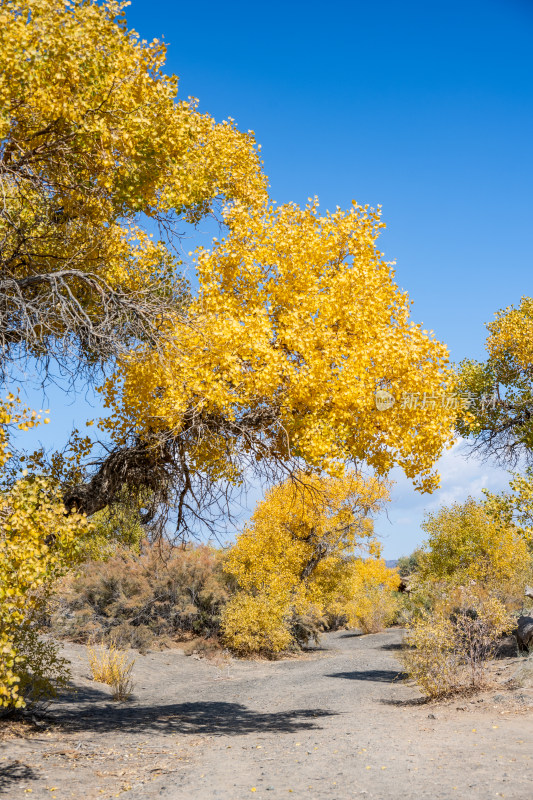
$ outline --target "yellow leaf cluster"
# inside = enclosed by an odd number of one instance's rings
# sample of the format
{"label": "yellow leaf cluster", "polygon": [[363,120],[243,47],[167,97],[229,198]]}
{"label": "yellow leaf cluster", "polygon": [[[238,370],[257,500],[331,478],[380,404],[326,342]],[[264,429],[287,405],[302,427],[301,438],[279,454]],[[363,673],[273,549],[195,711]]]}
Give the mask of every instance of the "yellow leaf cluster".
{"label": "yellow leaf cluster", "polygon": [[[2,144],[2,187],[5,212],[0,219],[0,235],[5,263],[10,265],[10,277],[18,282],[68,269],[70,290],[87,313],[102,313],[103,298],[88,291],[86,282],[76,279],[74,271],[94,276],[125,292],[148,290],[160,278],[171,282],[178,262],[165,245],[153,242],[135,222],[141,214],[160,220],[166,215],[195,222],[212,210],[221,198],[253,205],[264,201],[266,184],[252,132],[241,133],[230,120],[218,125],[209,115],[199,113],[196,100],[177,101],[178,78],[163,74],[166,46],[158,40],[148,43],[127,28],[123,11],[127,3],[105,0],[101,3],[58,0],[6,0],[0,6],[0,140]],[[22,247],[29,229],[32,237],[31,258]],[[52,335],[66,335],[60,323]]]}
{"label": "yellow leaf cluster", "polygon": [[401,605],[396,592],[400,584],[400,577],[396,569],[387,567],[386,562],[380,558],[356,559],[337,587],[333,602],[329,603],[326,611],[338,617],[346,617],[348,626],[361,629],[365,633],[377,633],[393,623]]}
{"label": "yellow leaf cluster", "polygon": [[523,297],[518,308],[509,307],[496,313],[496,319],[487,325],[490,334],[487,341],[487,348],[491,358],[506,361],[509,370],[514,372],[515,377],[527,374],[533,365],[533,298]]}
{"label": "yellow leaf cluster", "polygon": [[425,582],[445,580],[455,585],[466,585],[473,581],[491,587],[502,596],[507,592],[520,595],[530,575],[531,561],[527,540],[522,531],[514,525],[494,516],[486,503],[470,498],[463,503],[457,503],[428,515],[422,526],[429,537],[423,548],[419,576]]}
{"label": "yellow leaf cluster", "polygon": [[509,483],[510,491],[497,494],[491,493],[487,490],[483,490],[487,498],[486,505],[488,513],[503,526],[516,526],[530,548],[533,544],[533,469],[529,466],[524,474],[512,473],[512,477]]}
{"label": "yellow leaf cluster", "polygon": [[[446,348],[409,319],[410,301],[394,282],[393,272],[375,246],[381,223],[379,213],[354,204],[350,210],[319,214],[316,200],[302,209],[293,204],[250,211],[238,205],[227,211],[228,236],[208,250],[197,251],[199,289],[186,318],[167,331],[164,352],[156,355],[149,348],[132,353],[105,387],[107,404],[115,410],[107,425],[117,438],[133,429],[142,438],[154,430],[172,430],[178,435],[198,419],[227,421],[237,432],[245,420],[249,434],[251,420],[260,438],[265,458],[300,458],[315,469],[339,474],[345,461],[365,461],[380,475],[399,464],[421,490],[431,490],[438,482],[431,465],[451,440],[454,412],[441,406],[410,409],[399,402],[386,413],[375,408],[375,389],[385,387],[399,399],[403,393],[442,393],[450,383]],[[219,476],[239,478],[226,442],[210,437],[208,446],[202,437],[192,454],[194,464]]]}
{"label": "yellow leaf cluster", "polygon": [[[468,360],[462,363],[458,377],[458,388],[471,393],[479,399],[474,407],[459,421],[458,432],[464,436],[487,437],[489,453],[516,463],[518,456],[533,449],[533,425],[531,411],[533,404],[533,298],[523,297],[518,307],[511,306],[497,312],[494,320],[487,324],[489,335],[486,342],[488,357],[485,363]],[[492,397],[494,402],[479,402],[483,395],[487,398]]]}
{"label": "yellow leaf cluster", "polygon": [[[226,644],[241,652],[276,652],[287,647],[291,640],[291,621],[294,615],[322,614],[338,599],[343,586],[348,596],[356,584],[361,585],[371,568],[360,567],[363,562],[353,556],[358,550],[379,553],[379,546],[374,536],[370,515],[376,512],[388,497],[388,486],[374,478],[364,478],[352,472],[346,472],[341,478],[300,474],[267,492],[264,501],[258,504],[249,524],[239,536],[234,547],[228,552],[224,568],[238,585],[238,592],[225,606],[222,616],[222,629]],[[378,567],[370,579],[393,583],[391,576]]]}
{"label": "yellow leaf cluster", "polygon": [[[41,605],[54,581],[76,561],[81,550],[81,541],[90,528],[86,518],[74,513],[67,516],[56,485],[51,479],[38,475],[23,474],[17,480],[5,482],[0,494],[0,651],[4,655],[0,661],[0,705],[23,705],[23,698],[18,691],[26,659],[17,646],[21,632]],[[4,478],[9,456],[8,446],[10,425],[25,430],[38,423],[38,415],[20,407],[16,398],[11,395],[0,404],[0,468]]]}
{"label": "yellow leaf cluster", "polygon": [[[77,189],[63,198],[68,206],[61,205],[64,215],[74,218],[81,214],[99,223],[117,215],[126,216],[134,209],[149,214],[160,210],[185,209],[206,210],[217,196],[234,197],[251,204],[264,199],[265,181],[260,171],[252,133],[239,133],[231,120],[217,126],[209,115],[197,113],[195,100],[176,102],[178,78],[163,74],[166,46],[158,40],[148,43],[127,28],[123,10],[127,3],[108,0],[100,4],[59,0],[5,0],[0,11],[0,138],[9,140],[18,157],[38,157],[52,184],[65,183],[66,174],[72,171]],[[58,123],[64,146],[59,160],[47,160],[44,146],[49,127]]]}

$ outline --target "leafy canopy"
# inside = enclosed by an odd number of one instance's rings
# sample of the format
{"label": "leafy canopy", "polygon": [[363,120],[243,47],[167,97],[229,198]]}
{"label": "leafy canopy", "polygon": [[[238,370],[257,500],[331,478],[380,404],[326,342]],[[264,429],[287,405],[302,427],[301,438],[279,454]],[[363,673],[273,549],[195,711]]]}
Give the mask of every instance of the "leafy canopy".
{"label": "leafy canopy", "polygon": [[[277,652],[286,648],[293,640],[294,615],[322,614],[335,602],[334,612],[339,614],[339,594],[341,586],[359,584],[363,573],[354,555],[365,551],[379,555],[379,546],[374,536],[370,515],[377,511],[388,498],[388,486],[374,478],[365,479],[350,471],[339,478],[298,476],[296,481],[288,480],[270,490],[263,501],[259,503],[251,519],[228,554],[224,568],[236,583],[238,592],[225,606],[222,617],[222,629],[227,645],[241,652]],[[346,596],[342,612],[346,613]]]}
{"label": "leafy canopy", "polygon": [[251,211],[238,205],[226,212],[227,237],[208,250],[197,251],[199,289],[188,310],[187,318],[179,319],[168,329],[164,346],[156,354],[149,346],[139,348],[123,359],[116,373],[105,385],[106,402],[113,412],[105,426],[118,445],[132,435],[140,441],[167,435],[179,446],[191,483],[199,472],[237,484],[248,474],[271,463],[295,470],[303,462],[313,470],[339,474],[345,462],[364,461],[382,475],[398,463],[422,491],[432,490],[439,482],[431,467],[452,436],[453,412],[443,407],[409,409],[399,402],[386,413],[375,408],[374,393],[379,386],[386,386],[399,397],[405,392],[443,393],[450,384],[446,348],[409,319],[410,300],[396,285],[391,267],[384,261],[375,243],[382,225],[379,213],[353,203],[352,209],[320,215],[316,200],[302,209],[293,204]]}
{"label": "leafy canopy", "polygon": [[475,449],[486,455],[494,456],[502,463],[515,465],[522,459],[531,464],[533,449],[533,298],[523,297],[518,308],[512,306],[497,312],[494,320],[487,324],[489,334],[486,345],[488,357],[484,363],[469,360],[460,364],[459,389],[473,394],[473,403],[468,413],[459,420],[458,431],[461,435],[473,439]]}
{"label": "leafy canopy", "polygon": [[[116,362],[116,372],[102,387],[112,415],[102,426],[112,440],[99,460],[91,454],[91,468],[79,471],[76,485],[64,485],[65,508],[95,514],[126,496],[151,497],[147,519],[174,508],[182,535],[201,522],[218,520],[229,490],[255,475],[275,481],[302,468],[341,476],[345,464],[365,462],[380,476],[398,464],[423,492],[439,484],[432,465],[452,439],[453,411],[442,405],[412,408],[400,402],[403,393],[442,395],[452,387],[446,348],[410,319],[410,303],[375,244],[382,225],[379,212],[354,204],[349,210],[320,214],[315,200],[303,209],[291,203],[278,208],[268,202],[266,184],[253,134],[239,132],[232,121],[217,124],[192,101],[177,101],[177,78],[164,74],[165,46],[157,40],[148,44],[127,28],[121,2],[88,3],[81,0],[6,0],[0,12],[0,176],[5,203],[0,213],[3,361],[6,370],[18,356],[56,357],[75,371]],[[225,237],[195,254],[199,288],[192,298],[184,283],[176,227],[182,221],[195,222],[221,208]],[[376,389],[391,391],[399,402],[385,413],[374,406]],[[154,242],[141,227],[146,217],[159,224],[160,240]]]}
{"label": "leafy canopy", "polygon": [[470,498],[463,503],[456,503],[449,507],[444,507],[434,514],[428,514],[422,526],[428,536],[420,560],[420,577],[424,580],[436,581],[443,580],[450,581],[457,585],[466,585],[473,581],[505,590],[505,587],[518,586],[526,582],[531,566],[528,540],[520,529],[494,516],[488,504]]}
{"label": "leafy canopy", "polygon": [[[221,197],[255,205],[265,198],[265,183],[252,133],[240,133],[231,121],[217,125],[209,115],[198,113],[196,100],[176,101],[177,78],[163,73],[166,48],[158,39],[148,44],[127,28],[123,11],[127,3],[108,0],[98,3],[75,0],[5,0],[0,9],[0,182],[3,200],[0,216],[0,274],[4,301],[1,308],[1,340],[6,361],[28,353],[47,359],[51,354],[87,365],[104,361],[140,338],[156,338],[161,315],[178,311],[184,289],[172,244],[178,220],[195,222],[216,208]],[[160,223],[161,241],[153,242],[140,225],[146,216]]]}

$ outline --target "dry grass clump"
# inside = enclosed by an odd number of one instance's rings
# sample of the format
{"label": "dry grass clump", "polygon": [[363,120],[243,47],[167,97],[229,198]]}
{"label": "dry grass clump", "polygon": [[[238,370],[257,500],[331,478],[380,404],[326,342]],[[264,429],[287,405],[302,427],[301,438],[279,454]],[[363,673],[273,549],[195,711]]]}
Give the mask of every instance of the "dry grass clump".
{"label": "dry grass clump", "polygon": [[127,651],[119,649],[115,642],[110,642],[107,647],[102,644],[88,647],[88,653],[89,663],[93,680],[111,686],[113,699],[120,702],[128,700],[131,696],[134,686],[131,674],[135,659],[130,659]]}

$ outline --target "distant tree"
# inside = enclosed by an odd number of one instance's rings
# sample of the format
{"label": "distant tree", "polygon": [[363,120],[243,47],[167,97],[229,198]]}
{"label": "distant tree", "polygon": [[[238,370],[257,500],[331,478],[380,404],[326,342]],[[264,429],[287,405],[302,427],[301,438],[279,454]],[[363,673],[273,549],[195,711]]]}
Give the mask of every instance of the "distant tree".
{"label": "distant tree", "polygon": [[428,514],[422,526],[428,535],[420,560],[420,578],[424,581],[450,581],[456,585],[468,585],[472,580],[491,587],[497,592],[505,592],[510,588],[514,594],[520,594],[530,575],[531,561],[527,540],[522,531],[512,524],[504,524],[492,515],[486,503],[469,498],[466,502],[442,508],[434,514]]}
{"label": "distant tree", "polygon": [[254,512],[250,523],[240,535],[227,557],[225,568],[236,583],[239,592],[228,603],[223,611],[222,628],[228,645],[241,652],[274,652],[286,648],[292,641],[291,628],[295,616],[323,614],[329,602],[338,602],[343,586],[353,590],[351,578],[360,572],[354,555],[367,551],[377,553],[380,547],[374,537],[371,517],[388,498],[388,487],[373,478],[365,480],[351,472],[340,478],[312,478],[300,474],[298,482],[288,481],[270,490]]}
{"label": "distant tree", "polygon": [[397,565],[397,569],[401,577],[405,578],[418,571],[422,554],[420,549],[416,548],[409,556],[403,556],[398,559]]}
{"label": "distant tree", "polygon": [[518,308],[512,306],[497,312],[495,320],[487,324],[489,332],[487,343],[488,359],[484,362],[467,360],[460,365],[458,389],[471,395],[471,407],[458,419],[458,432],[472,441],[474,451],[487,457],[493,457],[503,465],[516,466],[521,460],[533,465],[533,298],[523,297]]}

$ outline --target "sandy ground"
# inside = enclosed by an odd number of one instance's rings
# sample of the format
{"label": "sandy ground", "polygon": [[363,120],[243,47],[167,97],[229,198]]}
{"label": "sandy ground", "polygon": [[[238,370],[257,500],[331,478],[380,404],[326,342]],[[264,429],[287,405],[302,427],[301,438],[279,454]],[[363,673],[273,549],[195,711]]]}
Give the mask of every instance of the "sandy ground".
{"label": "sandy ground", "polygon": [[301,658],[272,662],[233,662],[222,667],[184,655],[179,649],[138,656],[134,667],[135,691],[132,700],[122,705],[111,701],[108,687],[90,681],[85,647],[66,644],[65,653],[72,661],[75,690],[50,707],[45,719],[30,735],[9,737],[0,743],[0,798],[126,798],[133,800],[182,800],[300,797],[326,799],[373,798],[411,800],[426,798],[533,798],[533,690],[499,688],[472,698],[461,698],[442,704],[423,704],[417,689],[401,681],[400,666],[395,658],[402,632],[395,630],[369,637],[343,631],[323,636],[322,646]]}

